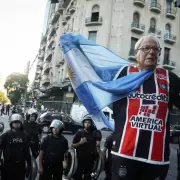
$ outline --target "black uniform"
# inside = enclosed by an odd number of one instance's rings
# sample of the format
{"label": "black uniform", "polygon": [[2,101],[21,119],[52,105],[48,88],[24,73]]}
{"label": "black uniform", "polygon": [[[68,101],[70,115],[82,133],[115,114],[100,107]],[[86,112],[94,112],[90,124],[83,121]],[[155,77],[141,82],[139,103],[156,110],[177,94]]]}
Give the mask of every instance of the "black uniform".
{"label": "black uniform", "polygon": [[92,131],[88,132],[84,130],[79,130],[75,135],[73,140],[73,144],[75,144],[79,142],[81,138],[87,137],[87,142],[83,144],[76,149],[77,151],[78,164],[78,168],[74,176],[74,180],[82,180],[82,176],[84,173],[84,180],[90,180],[91,178],[91,174],[93,171],[93,167],[95,159],[96,161],[97,155],[96,141],[101,141],[102,136],[100,131]]}
{"label": "black uniform", "polygon": [[59,137],[55,138],[54,136],[50,135],[51,136],[47,136],[43,141],[41,145],[40,150],[42,150],[44,154],[43,157],[44,157],[43,162],[43,173],[40,178],[42,180],[52,180],[52,176],[53,176],[53,180],[62,180],[63,171],[63,167],[62,163],[64,160],[65,153],[68,151],[68,142],[66,138],[64,136],[60,135]]}
{"label": "black uniform", "polygon": [[[162,83],[157,84],[157,78],[164,83],[165,75],[155,74],[151,75],[144,83],[141,89],[142,93],[136,92],[137,93],[129,96],[129,97],[122,99],[118,101],[113,104],[113,108],[115,124],[115,130],[114,141],[112,151],[113,154],[112,159],[112,164],[113,180],[118,180],[123,179],[123,180],[146,179],[152,179],[158,177],[164,180],[167,174],[169,165],[168,166],[169,157],[170,151],[169,153],[170,125],[169,118],[167,118],[166,125],[166,131],[163,156],[164,160],[165,161],[161,161],[165,164],[160,165],[154,161],[154,165],[149,159],[153,157],[148,155],[153,152],[149,150],[152,146],[152,144],[150,141],[153,137],[152,134],[158,134],[157,132],[155,133],[150,130],[138,129],[138,139],[137,144],[133,153],[132,158],[129,158],[129,156],[121,155],[124,153],[122,150],[124,146],[123,145],[124,141],[120,141],[124,138],[127,138],[128,136],[123,135],[126,130],[126,124],[130,121],[126,122],[127,112],[128,106],[129,108],[128,102],[131,101],[131,102],[135,99],[140,99],[142,102],[141,106],[144,105],[150,106],[148,105],[152,104],[156,105],[156,100],[155,102],[157,87],[164,92],[169,92],[169,97],[165,97],[165,95],[157,97],[161,100],[161,104],[167,102],[170,110],[173,104],[180,109],[180,78],[172,72],[169,72],[169,91],[168,91],[167,86]],[[123,69],[118,78],[127,75],[127,68]],[[132,151],[129,147],[129,155]],[[137,103],[136,106],[140,106]],[[125,146],[128,148],[128,144]],[[166,164],[163,162],[168,162]],[[155,94],[152,96],[150,95]],[[123,152],[122,154],[119,153]]]}
{"label": "black uniform", "polygon": [[112,160],[112,156],[111,152],[113,144],[113,133],[111,134],[107,137],[105,142],[104,147],[107,148],[108,152],[108,157],[106,161],[105,168],[106,177],[105,180],[111,180],[112,173],[111,172]]}
{"label": "black uniform", "polygon": [[33,157],[36,159],[38,157],[40,148],[40,141],[39,136],[41,133],[41,129],[40,127],[36,122],[32,123],[25,122],[23,125],[24,130],[26,133],[29,139],[30,143],[30,145]]}
{"label": "black uniform", "polygon": [[24,180],[25,178],[26,168],[26,163],[30,163],[30,159],[29,145],[28,140],[26,135],[23,131],[15,132],[14,132],[11,130],[6,132],[0,137],[0,149],[3,153],[3,157],[4,161],[3,170],[2,174],[3,180],[11,180],[15,178],[15,179],[20,180]]}

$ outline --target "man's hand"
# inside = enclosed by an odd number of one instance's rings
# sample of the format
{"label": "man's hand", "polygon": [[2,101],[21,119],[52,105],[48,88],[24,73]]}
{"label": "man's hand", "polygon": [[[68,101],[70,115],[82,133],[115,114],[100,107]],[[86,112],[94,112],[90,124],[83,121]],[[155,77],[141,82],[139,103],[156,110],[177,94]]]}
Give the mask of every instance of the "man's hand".
{"label": "man's hand", "polygon": [[87,142],[87,138],[83,137],[85,138],[81,138],[80,143],[81,144],[83,144]]}

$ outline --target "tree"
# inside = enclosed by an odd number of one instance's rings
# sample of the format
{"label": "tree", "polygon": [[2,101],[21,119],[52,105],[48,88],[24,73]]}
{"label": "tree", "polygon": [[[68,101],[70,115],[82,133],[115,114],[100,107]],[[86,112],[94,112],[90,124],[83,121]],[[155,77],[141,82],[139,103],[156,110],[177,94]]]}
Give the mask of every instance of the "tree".
{"label": "tree", "polygon": [[9,102],[9,100],[7,96],[6,96],[4,92],[0,92],[0,103],[5,104]]}
{"label": "tree", "polygon": [[10,99],[12,104],[18,103],[21,98],[22,95],[26,93],[28,83],[28,79],[27,75],[19,73],[11,73],[6,79],[4,86],[4,87],[7,91],[8,96]]}

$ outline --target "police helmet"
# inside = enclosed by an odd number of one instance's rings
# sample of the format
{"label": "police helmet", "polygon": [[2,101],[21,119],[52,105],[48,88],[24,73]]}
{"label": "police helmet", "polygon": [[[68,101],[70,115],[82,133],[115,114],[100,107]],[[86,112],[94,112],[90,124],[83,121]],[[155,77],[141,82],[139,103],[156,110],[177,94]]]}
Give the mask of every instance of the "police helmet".
{"label": "police helmet", "polygon": [[53,128],[64,129],[64,125],[63,122],[57,119],[54,119],[51,124],[50,127],[51,128]]}
{"label": "police helmet", "polygon": [[27,112],[26,116],[26,120],[29,120],[31,115],[35,115],[37,120],[38,114],[38,113],[36,109],[32,108],[30,108]]}
{"label": "police helmet", "polygon": [[85,115],[83,118],[82,123],[84,124],[85,121],[88,120],[93,124],[93,121],[91,115],[87,114],[89,115]]}
{"label": "police helmet", "polygon": [[18,122],[23,123],[23,119],[21,115],[16,113],[17,114],[12,114],[9,120],[10,120],[10,125],[14,122]]}

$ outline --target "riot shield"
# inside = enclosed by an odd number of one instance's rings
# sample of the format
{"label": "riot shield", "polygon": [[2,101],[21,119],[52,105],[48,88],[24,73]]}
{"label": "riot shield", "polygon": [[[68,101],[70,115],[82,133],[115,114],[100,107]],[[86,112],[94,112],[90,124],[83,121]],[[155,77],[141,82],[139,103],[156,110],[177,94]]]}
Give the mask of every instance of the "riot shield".
{"label": "riot shield", "polygon": [[92,174],[91,173],[92,180],[97,180],[100,174],[104,169],[105,162],[103,153],[99,150],[98,153],[98,155],[95,162]]}
{"label": "riot shield", "polygon": [[73,148],[70,148],[68,152],[68,160],[66,169],[64,169],[64,171],[63,178],[66,179],[70,180],[73,176],[77,169],[78,163],[76,152],[77,151]]}
{"label": "riot shield", "polygon": [[28,175],[27,179],[30,180],[35,180],[37,175],[38,169],[37,163],[35,158],[31,156],[31,164],[30,164],[28,169],[27,172],[28,170]]}
{"label": "riot shield", "polygon": [[0,135],[3,133],[4,129],[4,123],[2,122],[0,122]]}

